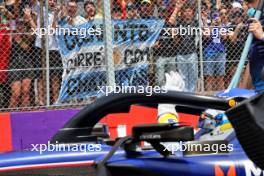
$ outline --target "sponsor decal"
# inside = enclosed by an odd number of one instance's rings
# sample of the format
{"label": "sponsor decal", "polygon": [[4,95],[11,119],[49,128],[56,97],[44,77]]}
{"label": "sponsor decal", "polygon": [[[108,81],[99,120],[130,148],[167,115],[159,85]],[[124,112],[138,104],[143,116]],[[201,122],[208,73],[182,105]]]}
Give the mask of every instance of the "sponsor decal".
{"label": "sponsor decal", "polygon": [[215,171],[215,176],[234,176],[238,175],[236,173],[236,169],[234,164],[227,166],[215,165],[214,169]]}
{"label": "sponsor decal", "polygon": [[249,161],[248,161],[244,163],[245,173],[246,176],[264,176],[264,170],[262,170],[256,166],[255,166],[253,162]]}

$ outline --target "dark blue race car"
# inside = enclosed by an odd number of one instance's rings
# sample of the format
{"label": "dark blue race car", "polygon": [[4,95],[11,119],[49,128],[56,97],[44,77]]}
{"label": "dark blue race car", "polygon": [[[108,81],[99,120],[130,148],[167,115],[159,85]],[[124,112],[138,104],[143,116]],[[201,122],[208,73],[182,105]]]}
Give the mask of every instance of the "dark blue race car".
{"label": "dark blue race car", "polygon": [[[251,133],[244,132],[249,129],[242,130],[246,126],[240,124],[239,121],[243,121],[245,113],[248,119],[254,116],[253,110],[258,104],[263,99],[264,95],[253,96],[253,92],[246,92],[247,96],[242,96],[237,93],[228,92],[223,92],[217,96],[204,96],[188,93],[169,91],[168,93],[162,94],[153,94],[150,98],[142,94],[115,94],[101,98],[78,113],[57,132],[48,144],[44,145],[37,145],[27,151],[6,153],[0,154],[0,176],[85,176],[89,175],[110,176],[135,176],[146,175],[153,176],[157,175],[172,176],[185,176],[189,175],[202,176],[264,176],[264,171],[259,168],[263,166],[262,160],[263,154],[262,150],[258,150],[259,144],[254,144],[248,145],[245,141],[258,140],[254,134],[250,140]],[[158,124],[137,126],[133,128],[132,135],[112,141],[107,139],[108,133],[106,125],[97,124],[104,116],[111,113],[129,112],[130,106],[134,104],[145,106],[156,107],[161,103],[169,103],[176,104],[177,111],[189,114],[200,115],[199,125],[200,130],[194,132],[193,127],[182,124]],[[256,159],[256,166],[248,157],[255,159],[257,153],[261,157]],[[260,128],[252,127],[261,132]],[[253,98],[248,99],[251,95]],[[245,124],[249,126],[252,124]],[[234,129],[236,129],[237,136]]]}

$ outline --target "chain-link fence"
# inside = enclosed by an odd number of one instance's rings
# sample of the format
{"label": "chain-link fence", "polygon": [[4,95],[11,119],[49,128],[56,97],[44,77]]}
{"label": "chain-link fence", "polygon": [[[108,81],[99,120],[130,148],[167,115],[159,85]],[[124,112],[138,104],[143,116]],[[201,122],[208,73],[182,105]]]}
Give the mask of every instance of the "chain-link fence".
{"label": "chain-link fence", "polygon": [[165,81],[165,73],[172,71],[178,71],[184,79],[186,91],[208,94],[227,88],[236,69],[247,35],[247,20],[246,16],[247,6],[244,2],[218,1],[178,0],[114,0],[108,1],[96,0],[60,1],[52,0],[40,1],[36,0],[22,1],[8,1],[1,2],[0,9],[1,20],[0,33],[0,102],[2,111],[25,110],[44,108],[54,108],[82,106],[95,100],[111,87],[142,86],[162,86]]}

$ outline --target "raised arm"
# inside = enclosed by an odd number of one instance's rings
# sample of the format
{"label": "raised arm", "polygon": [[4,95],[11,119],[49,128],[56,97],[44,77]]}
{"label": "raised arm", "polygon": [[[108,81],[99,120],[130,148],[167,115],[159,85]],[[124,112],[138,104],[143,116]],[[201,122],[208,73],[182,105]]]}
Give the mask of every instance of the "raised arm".
{"label": "raised arm", "polygon": [[9,20],[13,19],[15,17],[14,14],[13,14],[7,9],[3,6],[0,6],[0,12],[2,12],[7,18]]}
{"label": "raised arm", "polygon": [[170,24],[175,24],[177,19],[178,14],[180,11],[183,5],[186,1],[187,0],[180,0],[176,2],[174,10],[168,21]]}
{"label": "raised arm", "polygon": [[24,16],[25,21],[26,21],[30,24],[31,28],[36,29],[37,27],[36,22],[33,18],[33,16],[31,12],[31,9],[29,7],[26,7],[24,10],[23,8]]}
{"label": "raised arm", "polygon": [[230,36],[231,37],[229,37],[232,42],[236,42],[239,34],[240,33],[243,26],[243,25],[242,21],[241,23],[239,23],[236,27],[234,31]]}

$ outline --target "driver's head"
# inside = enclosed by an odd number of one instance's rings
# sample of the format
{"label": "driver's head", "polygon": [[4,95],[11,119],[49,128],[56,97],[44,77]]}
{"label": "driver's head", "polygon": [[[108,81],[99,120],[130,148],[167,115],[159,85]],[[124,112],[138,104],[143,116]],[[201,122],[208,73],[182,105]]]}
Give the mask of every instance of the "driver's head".
{"label": "driver's head", "polygon": [[221,125],[221,123],[223,120],[224,115],[223,111],[221,111],[213,109],[208,109],[204,111],[201,115],[199,119],[198,126],[198,128],[209,130],[214,130],[217,126]]}

